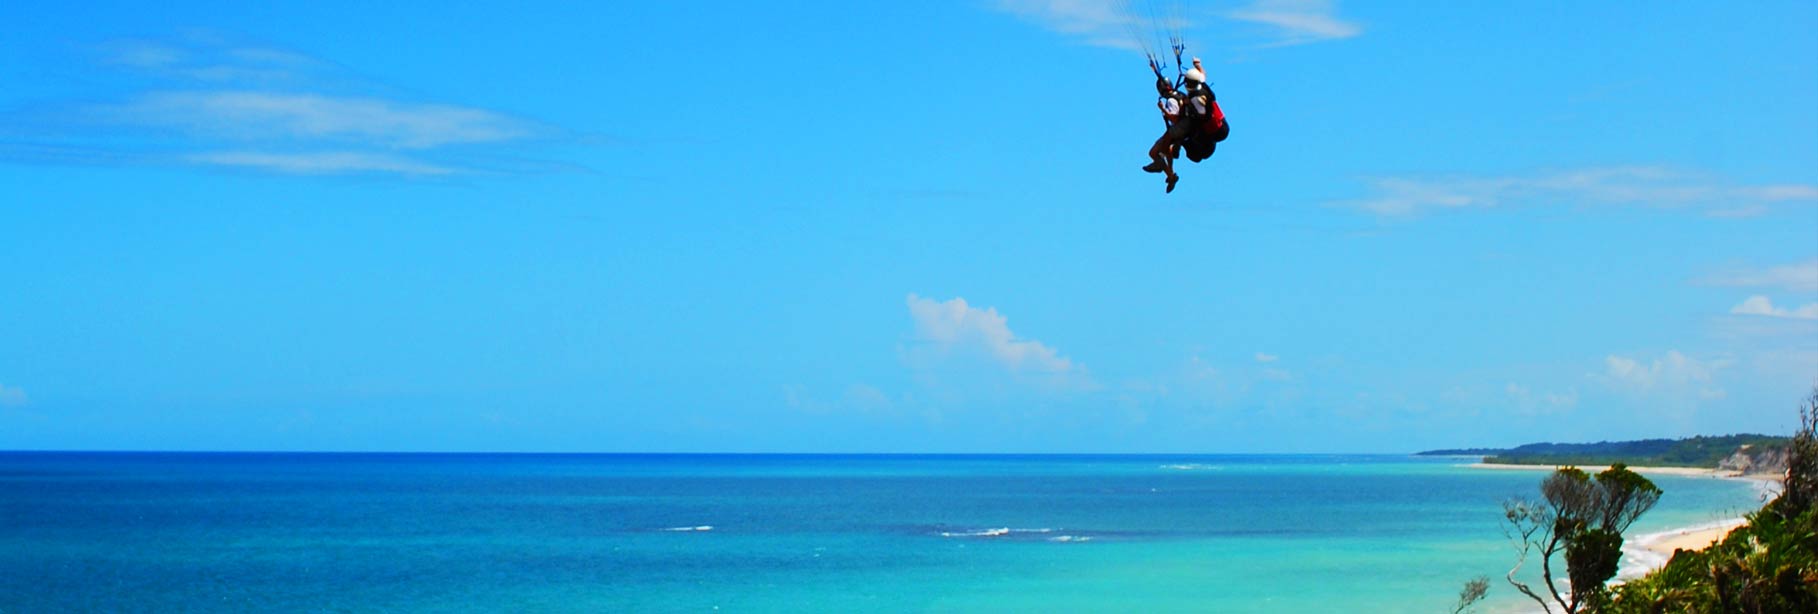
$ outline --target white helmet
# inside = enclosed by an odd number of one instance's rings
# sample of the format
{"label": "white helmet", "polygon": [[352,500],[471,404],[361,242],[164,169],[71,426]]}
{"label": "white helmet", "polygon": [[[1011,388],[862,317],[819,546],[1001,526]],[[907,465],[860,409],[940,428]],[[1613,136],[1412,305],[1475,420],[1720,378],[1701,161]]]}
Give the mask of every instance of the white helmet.
{"label": "white helmet", "polygon": [[1184,76],[1188,81],[1192,82],[1205,83],[1205,75],[1200,69],[1194,68],[1186,71]]}

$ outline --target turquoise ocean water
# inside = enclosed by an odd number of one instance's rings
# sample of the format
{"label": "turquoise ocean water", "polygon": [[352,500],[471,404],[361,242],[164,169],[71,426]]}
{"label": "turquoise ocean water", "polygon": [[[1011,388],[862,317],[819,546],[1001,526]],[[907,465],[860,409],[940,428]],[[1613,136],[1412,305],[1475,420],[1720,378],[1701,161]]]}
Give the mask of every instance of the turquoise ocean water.
{"label": "turquoise ocean water", "polygon": [[[1442,612],[1467,578],[1487,574],[1493,581],[1488,612],[1522,605],[1501,579],[1513,555],[1497,524],[1502,499],[1533,494],[1542,472],[1470,469],[1458,459],[1336,455],[1088,456],[504,455],[0,453],[0,611],[570,611],[657,612],[914,611]],[[1630,535],[1730,518],[1759,506],[1758,488],[1738,480],[1659,476],[1666,496]]]}

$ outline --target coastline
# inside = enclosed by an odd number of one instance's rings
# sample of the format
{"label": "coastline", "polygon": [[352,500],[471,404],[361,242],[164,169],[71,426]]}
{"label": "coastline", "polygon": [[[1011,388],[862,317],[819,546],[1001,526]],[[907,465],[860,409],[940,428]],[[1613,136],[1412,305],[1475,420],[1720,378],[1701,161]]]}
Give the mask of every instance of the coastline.
{"label": "coastline", "polygon": [[[1642,474],[1693,476],[1705,476],[1729,479],[1774,479],[1764,474],[1747,475],[1738,472],[1707,468],[1681,467],[1628,466],[1629,470]],[[1607,470],[1609,466],[1573,465],[1518,464],[1487,463],[1466,463],[1461,466],[1477,469],[1500,470],[1539,470],[1552,471],[1562,467],[1573,466],[1592,474]]]}
{"label": "coastline", "polygon": [[[1678,550],[1701,550],[1723,539],[1733,530],[1748,522],[1745,518],[1735,517],[1665,530],[1632,537],[1623,546],[1623,557],[1618,574],[1614,580],[1619,583],[1644,576],[1666,565]],[[1747,474],[1739,472],[1707,468],[1631,466],[1627,469],[1640,474],[1668,475],[1745,481],[1752,482],[1764,497],[1775,494],[1781,477],[1769,474]],[[1467,468],[1493,470],[1543,470],[1550,471],[1569,465],[1533,465],[1488,463],[1479,462],[1459,465]],[[1609,466],[1577,466],[1582,470],[1593,474],[1605,470]]]}
{"label": "coastline", "polygon": [[[1732,518],[1640,535],[1625,541],[1622,548],[1623,554],[1617,575],[1612,580],[1612,586],[1640,578],[1666,565],[1678,550],[1700,550],[1722,540],[1729,532],[1747,522],[1745,518]],[[1495,611],[1510,614],[1538,614],[1543,611],[1531,607],[1531,602],[1524,602],[1508,609]]]}
{"label": "coastline", "polygon": [[1615,579],[1618,583],[1641,577],[1666,565],[1678,550],[1701,550],[1723,539],[1733,530],[1745,524],[1747,519],[1737,517],[1641,535],[1628,540],[1623,546],[1623,558],[1619,573]]}

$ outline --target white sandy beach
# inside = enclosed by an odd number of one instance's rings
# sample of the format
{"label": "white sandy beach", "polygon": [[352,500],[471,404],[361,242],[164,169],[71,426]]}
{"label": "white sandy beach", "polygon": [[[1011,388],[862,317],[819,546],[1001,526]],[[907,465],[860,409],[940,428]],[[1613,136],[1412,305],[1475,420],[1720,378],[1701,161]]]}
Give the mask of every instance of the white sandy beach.
{"label": "white sandy beach", "polygon": [[[1628,466],[1629,470],[1642,474],[1690,476],[1706,476],[1718,478],[1755,478],[1731,471],[1690,467],[1666,467]],[[1606,470],[1609,466],[1571,465],[1540,465],[1484,463],[1480,462],[1460,465],[1472,468],[1498,470],[1535,470],[1552,471],[1565,466],[1574,466],[1588,473],[1594,474]]]}
{"label": "white sandy beach", "polygon": [[[1744,518],[1734,518],[1636,536],[1626,540],[1623,546],[1623,558],[1612,584],[1618,584],[1641,577],[1664,566],[1679,549],[1692,550],[1702,549],[1724,538],[1728,533],[1746,522]],[[1543,611],[1534,607],[1531,602],[1511,602],[1507,607],[1489,610],[1501,614],[1537,614]]]}
{"label": "white sandy beach", "polygon": [[[1665,565],[1677,550],[1699,550],[1723,539],[1731,531],[1747,521],[1743,518],[1732,518],[1631,537],[1624,545],[1624,557],[1616,581],[1620,582],[1640,577]],[[1753,481],[1765,499],[1769,498],[1779,485],[1779,476],[1764,474],[1743,474],[1738,472],[1704,468],[1629,466],[1629,470],[1645,475],[1703,476],[1719,479],[1735,479]],[[1551,471],[1567,465],[1533,465],[1482,463],[1461,464],[1470,468],[1496,470],[1536,470]],[[1604,471],[1608,466],[1576,466],[1589,474]]]}
{"label": "white sandy beach", "polygon": [[1746,522],[1745,518],[1733,518],[1636,536],[1625,541],[1623,560],[1616,580],[1620,582],[1638,578],[1665,565],[1678,550],[1700,550],[1720,541],[1733,530]]}

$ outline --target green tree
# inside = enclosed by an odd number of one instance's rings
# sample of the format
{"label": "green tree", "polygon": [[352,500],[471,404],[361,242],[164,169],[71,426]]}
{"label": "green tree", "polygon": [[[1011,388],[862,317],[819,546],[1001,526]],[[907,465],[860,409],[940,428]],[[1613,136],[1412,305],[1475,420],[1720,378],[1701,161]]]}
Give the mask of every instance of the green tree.
{"label": "green tree", "polygon": [[[1657,503],[1662,491],[1650,481],[1619,463],[1593,477],[1574,467],[1560,468],[1541,481],[1542,501],[1519,499],[1504,503],[1505,532],[1518,547],[1517,561],[1506,577],[1509,583],[1549,612],[1555,603],[1567,614],[1573,614],[1603,601],[1607,595],[1605,583],[1615,575],[1621,556],[1622,534],[1638,518]],[[1544,594],[1518,579],[1519,572],[1531,556],[1538,559]],[[1564,558],[1570,588],[1563,596],[1557,589],[1557,578],[1552,566],[1555,556]]]}
{"label": "green tree", "polygon": [[1818,612],[1818,387],[1814,389],[1801,406],[1799,427],[1787,449],[1787,471],[1780,496],[1747,518],[1748,522],[1727,535],[1722,541],[1704,550],[1677,552],[1666,565],[1648,576],[1623,584],[1598,611],[1614,614],[1729,612],[1759,614]]}
{"label": "green tree", "polygon": [[1782,496],[1775,503],[1778,513],[1787,517],[1796,517],[1813,508],[1818,502],[1818,387],[1814,387],[1800,408],[1800,425],[1788,447],[1787,461],[1788,465]]}

